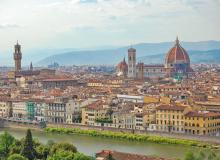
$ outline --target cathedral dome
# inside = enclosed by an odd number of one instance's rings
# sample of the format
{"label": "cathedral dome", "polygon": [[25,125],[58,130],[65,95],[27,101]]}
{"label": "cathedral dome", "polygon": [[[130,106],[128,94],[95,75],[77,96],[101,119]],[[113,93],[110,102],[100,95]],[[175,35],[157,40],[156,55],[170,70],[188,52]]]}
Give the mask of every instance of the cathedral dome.
{"label": "cathedral dome", "polygon": [[176,40],[176,43],[174,47],[170,49],[166,56],[165,60],[165,64],[167,65],[171,64],[172,67],[172,64],[185,63],[189,64],[190,62],[190,60],[188,54],[184,48],[182,47],[181,46],[179,43],[178,37]]}
{"label": "cathedral dome", "polygon": [[124,57],[123,61],[120,62],[117,66],[117,72],[125,76],[126,75],[127,75],[128,70],[128,66],[125,60],[125,59]]}

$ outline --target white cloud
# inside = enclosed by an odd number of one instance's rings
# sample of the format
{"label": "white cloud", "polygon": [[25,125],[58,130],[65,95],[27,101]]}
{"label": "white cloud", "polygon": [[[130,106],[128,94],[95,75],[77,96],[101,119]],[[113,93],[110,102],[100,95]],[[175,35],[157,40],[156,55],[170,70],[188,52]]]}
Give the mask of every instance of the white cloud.
{"label": "white cloud", "polygon": [[219,20],[220,4],[218,0],[89,0],[18,0],[0,0],[0,18],[2,23],[0,25],[0,33],[4,40],[0,40],[0,50],[8,50],[18,38],[25,48],[45,47],[50,48],[54,47],[58,48],[69,47],[83,47],[103,45],[114,45],[127,44],[131,42],[148,42],[173,40],[178,33],[181,39],[190,41],[214,39],[220,39],[220,33],[219,28],[220,24]]}
{"label": "white cloud", "polygon": [[20,28],[22,26],[15,24],[9,24],[5,23],[7,24],[0,24],[0,29],[5,29],[16,28]]}

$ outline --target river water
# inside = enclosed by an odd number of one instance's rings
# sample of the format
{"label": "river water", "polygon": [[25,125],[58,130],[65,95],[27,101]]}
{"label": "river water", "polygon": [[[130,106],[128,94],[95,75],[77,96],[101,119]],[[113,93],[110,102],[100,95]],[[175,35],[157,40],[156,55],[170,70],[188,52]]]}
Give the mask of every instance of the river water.
{"label": "river water", "polygon": [[[122,140],[109,139],[97,137],[93,137],[84,135],[71,135],[52,133],[46,133],[41,131],[37,131],[33,130],[32,133],[34,138],[38,138],[40,142],[45,143],[47,143],[48,140],[52,140],[56,142],[67,142],[72,143],[77,147],[78,151],[84,153],[84,154],[93,156],[98,152],[104,149],[108,150],[112,150],[130,153],[142,154],[147,155],[155,155],[170,158],[183,158],[185,153],[190,150],[194,152],[198,152],[200,150],[197,148],[192,147],[177,145],[164,144],[160,144],[145,142],[137,142]],[[16,138],[19,139],[25,136],[26,130],[20,129],[12,129],[6,128],[8,129],[0,129],[0,134],[1,134],[6,130]]]}

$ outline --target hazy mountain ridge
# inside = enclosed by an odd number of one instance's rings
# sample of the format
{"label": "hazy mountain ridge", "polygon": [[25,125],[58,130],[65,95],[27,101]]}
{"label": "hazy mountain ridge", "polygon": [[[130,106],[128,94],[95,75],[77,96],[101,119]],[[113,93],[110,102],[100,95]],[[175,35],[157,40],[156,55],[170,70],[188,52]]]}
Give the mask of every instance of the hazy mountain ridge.
{"label": "hazy mountain ridge", "polygon": [[[108,64],[106,65],[116,64],[124,58],[122,57],[127,57],[127,50],[130,46],[128,47],[123,47],[116,49],[96,50],[74,51],[58,54],[53,55],[42,59],[42,60],[37,63],[39,65],[47,65],[57,61],[61,65],[81,65],[88,64],[95,65]],[[181,43],[184,48],[189,51],[191,61],[195,63],[212,61],[216,63],[220,61],[220,57],[218,55],[220,48],[220,41],[205,41],[201,42],[183,42]],[[142,61],[152,63],[162,63],[165,55],[174,44],[174,42],[163,42],[161,43],[142,43],[134,45],[131,47],[136,48],[137,52],[138,61]],[[194,55],[199,53],[202,54],[198,57]]]}
{"label": "hazy mountain ridge", "polygon": [[[209,50],[207,51],[188,51],[188,53],[190,57],[191,63],[220,63],[220,50]],[[143,62],[147,64],[159,64],[164,63],[165,54],[159,54],[157,55],[152,55],[148,56],[138,57],[138,61],[141,62]]]}

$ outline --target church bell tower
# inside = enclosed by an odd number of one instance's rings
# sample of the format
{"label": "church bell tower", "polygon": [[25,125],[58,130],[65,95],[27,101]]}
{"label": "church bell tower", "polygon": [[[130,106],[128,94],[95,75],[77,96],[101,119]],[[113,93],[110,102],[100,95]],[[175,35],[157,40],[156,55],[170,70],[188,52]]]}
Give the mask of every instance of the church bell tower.
{"label": "church bell tower", "polygon": [[21,45],[18,44],[18,41],[17,43],[14,47],[14,51],[15,49],[14,53],[14,57],[15,67],[15,71],[20,71],[21,69],[21,62],[22,56],[21,49]]}
{"label": "church bell tower", "polygon": [[128,77],[131,78],[136,78],[136,50],[137,49],[131,48],[129,49],[128,50]]}

